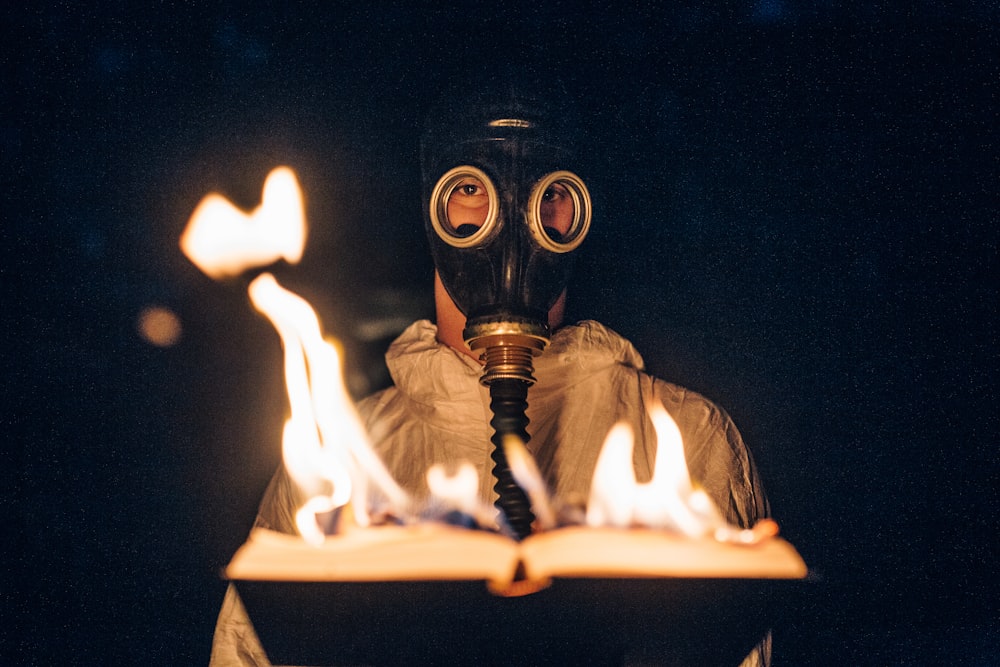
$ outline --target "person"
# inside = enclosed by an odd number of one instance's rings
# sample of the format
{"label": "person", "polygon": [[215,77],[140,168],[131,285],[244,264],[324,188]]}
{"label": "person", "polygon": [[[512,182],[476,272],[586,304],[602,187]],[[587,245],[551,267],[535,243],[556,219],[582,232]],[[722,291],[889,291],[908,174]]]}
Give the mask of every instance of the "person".
{"label": "person", "polygon": [[[642,357],[630,342],[597,321],[565,323],[567,291],[575,254],[590,228],[592,203],[584,181],[579,175],[580,130],[560,99],[543,101],[508,87],[500,93],[473,94],[458,104],[452,99],[431,114],[423,136],[421,153],[425,225],[434,261],[435,321],[416,321],[393,342],[385,356],[394,385],[359,402],[358,409],[379,455],[398,483],[419,499],[427,494],[426,471],[431,464],[470,461],[479,469],[480,497],[495,502],[490,419],[492,386],[484,385],[484,350],[476,341],[496,342],[496,330],[516,329],[516,339],[532,349],[523,368],[515,369],[516,382],[529,387],[524,412],[529,447],[555,501],[575,506],[585,503],[596,463],[607,432],[619,421],[630,425],[635,435],[634,468],[639,481],[651,477],[657,442],[646,409],[650,401],[661,403],[679,425],[691,476],[706,490],[730,523],[746,528],[770,513],[753,458],[728,414],[703,396],[645,373]],[[220,613],[212,650],[212,665],[268,665],[236,591],[230,586]],[[288,476],[280,468],[265,493],[255,525],[293,534],[296,492]],[[743,664],[768,664],[771,649],[767,636]]]}

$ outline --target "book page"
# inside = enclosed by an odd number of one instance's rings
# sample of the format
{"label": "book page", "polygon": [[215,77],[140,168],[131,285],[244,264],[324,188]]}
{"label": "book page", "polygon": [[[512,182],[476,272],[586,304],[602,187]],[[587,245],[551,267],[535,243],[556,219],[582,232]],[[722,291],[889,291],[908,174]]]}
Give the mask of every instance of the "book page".
{"label": "book page", "polygon": [[235,554],[225,573],[228,579],[285,581],[390,581],[413,580],[510,580],[518,562],[518,544],[498,534],[437,524],[420,524],[411,526],[389,526],[357,530],[343,536],[331,536],[320,546],[311,546],[300,537],[259,528],[253,530],[248,540]]}
{"label": "book page", "polygon": [[697,578],[803,578],[808,570],[800,556],[788,542],[776,537],[767,539],[756,545],[738,545],[721,543],[713,539],[692,539],[663,531],[636,529],[569,527],[530,536],[521,543],[522,562],[529,579],[542,579],[550,577],[674,577]]}

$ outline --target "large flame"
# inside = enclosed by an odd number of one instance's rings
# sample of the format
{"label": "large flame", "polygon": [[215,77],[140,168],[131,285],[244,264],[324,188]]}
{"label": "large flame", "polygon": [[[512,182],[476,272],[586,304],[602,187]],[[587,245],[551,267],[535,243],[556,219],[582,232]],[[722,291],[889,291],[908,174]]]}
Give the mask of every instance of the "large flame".
{"label": "large flame", "polygon": [[[290,414],[283,431],[283,457],[286,469],[305,499],[295,518],[301,536],[313,543],[320,543],[326,538],[315,517],[351,503],[355,520],[361,525],[369,525],[369,503],[377,491],[390,509],[403,512],[410,501],[374,453],[343,382],[341,364],[335,345],[322,337],[318,316],[304,299],[280,286],[271,273],[258,276],[248,287],[252,305],[272,322],[282,340]],[[249,217],[219,195],[210,195],[196,208],[180,243],[186,255],[208,275],[216,278],[236,275],[247,269],[269,264],[281,258],[296,262],[303,252],[305,230],[301,195],[293,172],[283,167],[270,173],[264,185],[263,204]]]}
{"label": "large flame", "polygon": [[677,531],[691,538],[712,537],[720,541],[753,543],[776,533],[776,524],[769,520],[760,521],[753,529],[743,530],[729,524],[708,494],[693,484],[686,464],[682,437],[675,422],[660,403],[653,400],[648,410],[657,438],[657,450],[652,478],[647,483],[638,483],[632,466],[634,438],[631,428],[625,423],[616,424],[608,434],[596,465],[585,519],[590,526],[645,527]]}
{"label": "large flame", "polygon": [[283,434],[283,456],[286,469],[299,488],[309,499],[296,516],[297,530],[310,542],[321,543],[325,536],[316,523],[315,515],[341,507],[351,500],[355,518],[361,526],[368,525],[369,481],[382,493],[392,508],[402,512],[407,504],[407,497],[372,450],[364,428],[343,383],[340,360],[334,345],[323,339],[316,314],[305,300],[280,286],[271,274],[262,274],[251,283],[249,290],[253,305],[272,322],[281,337],[285,353],[285,378],[291,409]]}

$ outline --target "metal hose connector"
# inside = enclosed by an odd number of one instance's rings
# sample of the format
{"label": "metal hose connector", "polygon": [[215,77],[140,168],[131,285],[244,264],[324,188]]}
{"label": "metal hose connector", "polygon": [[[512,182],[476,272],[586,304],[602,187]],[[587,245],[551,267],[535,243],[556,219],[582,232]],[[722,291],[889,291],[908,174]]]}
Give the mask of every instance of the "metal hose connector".
{"label": "metal hose connector", "polygon": [[480,382],[489,387],[494,381],[501,379],[508,379],[519,380],[529,384],[534,384],[532,357],[532,349],[524,346],[507,344],[487,347],[482,356],[485,363],[483,375]]}
{"label": "metal hose connector", "polygon": [[547,327],[533,320],[514,318],[479,318],[469,323],[463,333],[466,342],[473,351],[482,350],[482,358],[485,365],[481,383],[489,387],[497,379],[518,379],[530,385],[534,383],[532,357],[542,351],[549,341]]}

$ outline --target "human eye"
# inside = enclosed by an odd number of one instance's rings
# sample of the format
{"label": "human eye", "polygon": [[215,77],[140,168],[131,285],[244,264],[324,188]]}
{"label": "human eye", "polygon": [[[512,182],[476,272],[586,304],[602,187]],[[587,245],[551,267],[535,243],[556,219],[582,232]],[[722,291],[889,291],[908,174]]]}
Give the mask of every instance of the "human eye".
{"label": "human eye", "polygon": [[543,201],[546,202],[556,203],[565,199],[569,195],[564,185],[554,183],[545,190],[542,196]]}
{"label": "human eye", "polygon": [[478,179],[473,178],[469,178],[461,181],[455,188],[454,192],[466,197],[485,196],[485,189],[483,185]]}

